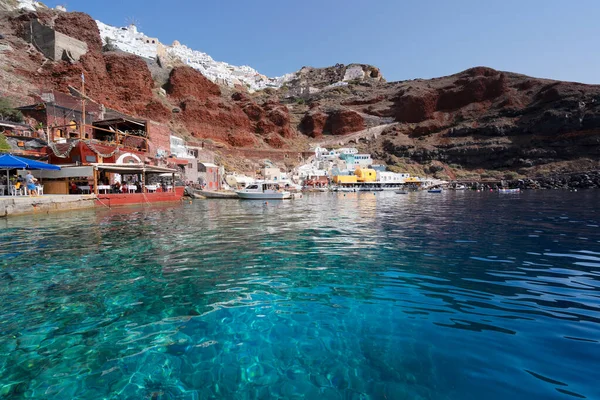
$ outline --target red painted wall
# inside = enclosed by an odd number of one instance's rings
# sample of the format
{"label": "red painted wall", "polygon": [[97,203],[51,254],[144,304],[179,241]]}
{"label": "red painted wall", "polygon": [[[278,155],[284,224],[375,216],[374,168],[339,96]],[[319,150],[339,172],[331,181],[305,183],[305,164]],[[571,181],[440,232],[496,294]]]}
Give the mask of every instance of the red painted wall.
{"label": "red painted wall", "polygon": [[151,157],[156,156],[158,149],[162,149],[168,154],[170,154],[170,138],[171,132],[168,126],[162,125],[152,121],[148,121],[147,126],[148,136],[150,143],[150,147],[149,152]]}

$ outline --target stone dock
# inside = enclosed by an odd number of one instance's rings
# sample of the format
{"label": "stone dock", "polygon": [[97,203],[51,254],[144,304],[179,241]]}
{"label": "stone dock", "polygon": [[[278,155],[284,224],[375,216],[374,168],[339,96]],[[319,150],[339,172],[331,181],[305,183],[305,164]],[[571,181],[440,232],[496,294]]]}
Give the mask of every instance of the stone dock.
{"label": "stone dock", "polygon": [[95,195],[44,195],[33,197],[22,196],[6,197],[0,197],[0,218],[10,216],[32,214],[46,214],[52,212],[73,210],[91,208],[95,207]]}

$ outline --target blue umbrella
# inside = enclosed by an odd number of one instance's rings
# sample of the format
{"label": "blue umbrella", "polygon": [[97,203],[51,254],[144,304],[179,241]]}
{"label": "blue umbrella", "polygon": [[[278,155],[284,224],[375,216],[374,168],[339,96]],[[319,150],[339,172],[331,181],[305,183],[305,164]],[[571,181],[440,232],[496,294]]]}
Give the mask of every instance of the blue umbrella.
{"label": "blue umbrella", "polygon": [[0,156],[0,169],[18,169],[20,168],[25,169],[48,170],[59,170],[61,169],[58,165],[53,165],[42,162],[21,157],[15,156],[8,154]]}
{"label": "blue umbrella", "polygon": [[9,184],[9,169],[21,169],[52,170],[58,170],[62,169],[58,166],[45,163],[38,161],[16,156],[9,154],[5,154],[0,157],[0,169],[6,169],[7,177],[7,184]]}

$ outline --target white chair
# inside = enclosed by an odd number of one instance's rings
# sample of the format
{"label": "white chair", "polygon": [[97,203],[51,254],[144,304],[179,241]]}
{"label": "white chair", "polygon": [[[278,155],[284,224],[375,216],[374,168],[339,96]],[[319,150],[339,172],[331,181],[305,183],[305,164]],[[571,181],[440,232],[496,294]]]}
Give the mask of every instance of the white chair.
{"label": "white chair", "polygon": [[15,185],[11,185],[10,188],[10,195],[13,196],[20,196],[18,195],[24,196],[24,190],[22,187],[18,189],[17,189]]}
{"label": "white chair", "polygon": [[45,194],[43,193],[44,191],[44,187],[43,185],[39,185],[35,188],[37,188],[37,195],[39,196]]}

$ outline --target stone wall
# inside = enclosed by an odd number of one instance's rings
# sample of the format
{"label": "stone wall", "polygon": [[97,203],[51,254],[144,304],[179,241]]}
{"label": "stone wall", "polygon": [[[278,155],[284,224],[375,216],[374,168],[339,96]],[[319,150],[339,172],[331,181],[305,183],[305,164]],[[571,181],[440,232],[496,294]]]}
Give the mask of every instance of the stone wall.
{"label": "stone wall", "polygon": [[54,195],[50,196],[30,197],[21,196],[0,198],[0,218],[11,216],[31,214],[46,214],[51,212],[64,211],[92,208],[95,207],[95,196],[85,195],[81,196],[77,195]]}
{"label": "stone wall", "polygon": [[31,43],[48,58],[55,61],[63,60],[74,61],[79,61],[80,57],[88,52],[88,45],[84,42],[61,33],[47,26],[42,24],[37,20],[32,20],[27,23],[25,31],[25,39]]}
{"label": "stone wall", "polygon": [[87,53],[88,47],[86,43],[63,34],[59,32],[55,32],[55,55],[56,59],[63,59],[78,61],[81,57]]}

